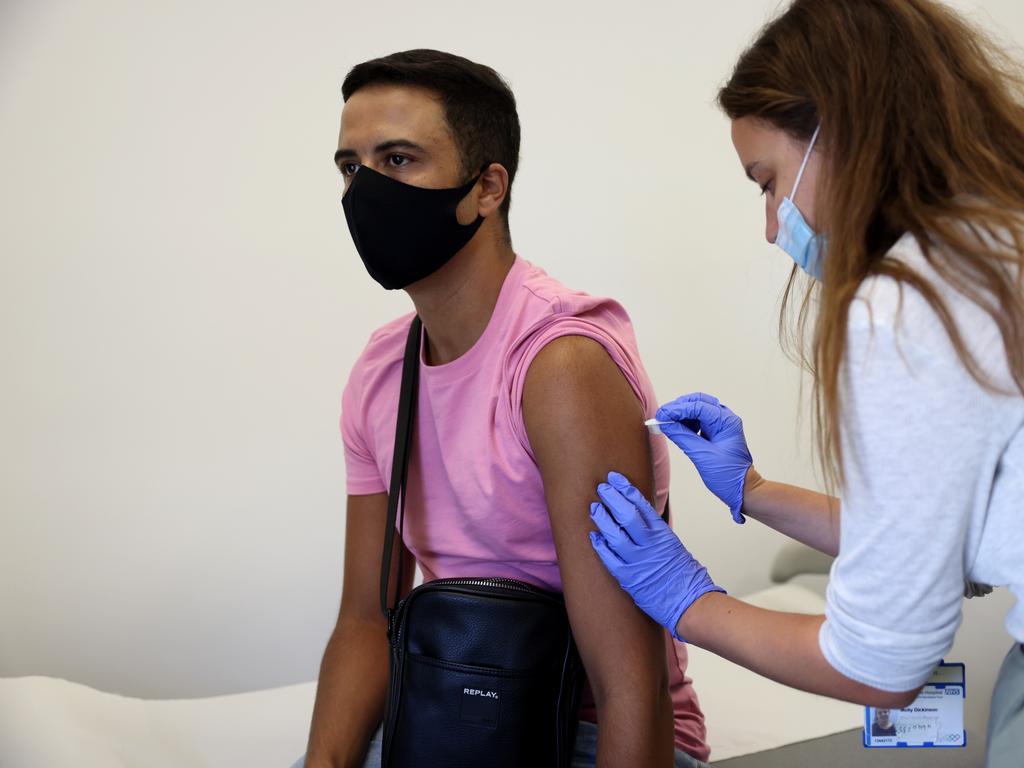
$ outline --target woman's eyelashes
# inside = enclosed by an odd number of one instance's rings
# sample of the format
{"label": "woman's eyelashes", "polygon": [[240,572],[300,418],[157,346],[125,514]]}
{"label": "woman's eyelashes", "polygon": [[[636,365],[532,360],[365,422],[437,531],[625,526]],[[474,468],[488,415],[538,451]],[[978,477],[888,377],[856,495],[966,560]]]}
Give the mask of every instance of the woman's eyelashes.
{"label": "woman's eyelashes", "polygon": [[774,180],[770,180],[763,185],[759,184],[761,192],[761,196],[765,196],[767,194],[774,194]]}

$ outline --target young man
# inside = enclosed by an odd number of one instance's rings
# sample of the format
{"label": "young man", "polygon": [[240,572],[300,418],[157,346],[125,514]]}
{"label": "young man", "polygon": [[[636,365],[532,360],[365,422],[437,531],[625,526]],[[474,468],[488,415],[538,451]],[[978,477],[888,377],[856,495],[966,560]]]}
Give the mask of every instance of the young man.
{"label": "young man", "polygon": [[[404,544],[397,542],[393,561],[405,557],[407,580],[398,589],[408,593],[415,558],[427,579],[461,576],[510,577],[563,593],[593,698],[584,701],[577,751],[585,763],[606,766],[690,766],[707,757],[702,714],[685,672],[686,650],[640,612],[604,569],[586,539],[593,488],[616,466],[665,506],[669,478],[666,445],[651,441],[642,422],[657,406],[626,312],[615,302],[570,291],[513,252],[508,225],[510,191],[518,163],[519,125],[513,94],[494,70],[450,54],[419,49],[355,66],[343,84],[344,103],[336,162],[345,183],[344,208],[353,239],[369,273],[386,289],[406,289],[424,326],[417,418],[409,478]],[[389,663],[385,623],[379,608],[379,575],[403,353],[412,314],[376,330],[350,375],[342,402],[348,493],[345,564],[340,615],[324,653],[305,767],[379,765],[380,733]]]}

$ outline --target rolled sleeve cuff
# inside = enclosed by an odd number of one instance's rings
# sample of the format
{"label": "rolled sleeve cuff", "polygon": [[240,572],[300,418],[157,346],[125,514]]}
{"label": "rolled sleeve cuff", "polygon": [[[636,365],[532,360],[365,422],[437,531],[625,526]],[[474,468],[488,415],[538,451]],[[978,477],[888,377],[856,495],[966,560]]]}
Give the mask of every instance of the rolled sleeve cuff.
{"label": "rolled sleeve cuff", "polygon": [[389,490],[384,486],[379,477],[357,477],[349,476],[346,481],[346,486],[347,494],[352,496],[369,495],[381,493],[385,493]]}
{"label": "rolled sleeve cuff", "polygon": [[833,668],[850,679],[886,692],[903,692],[917,689],[926,682],[947,649],[937,649],[933,642],[924,647],[917,637],[894,637],[895,633],[872,629],[878,643],[868,643],[865,633],[829,616],[819,630],[819,646],[825,658]]}

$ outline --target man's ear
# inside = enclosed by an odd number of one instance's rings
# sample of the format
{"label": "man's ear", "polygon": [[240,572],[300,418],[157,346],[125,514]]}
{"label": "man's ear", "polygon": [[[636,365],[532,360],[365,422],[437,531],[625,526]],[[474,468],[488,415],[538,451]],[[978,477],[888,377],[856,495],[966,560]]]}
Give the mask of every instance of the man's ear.
{"label": "man's ear", "polygon": [[509,176],[505,167],[498,163],[491,163],[484,169],[479,182],[481,190],[478,200],[478,209],[479,215],[486,217],[498,211],[508,192],[509,186]]}

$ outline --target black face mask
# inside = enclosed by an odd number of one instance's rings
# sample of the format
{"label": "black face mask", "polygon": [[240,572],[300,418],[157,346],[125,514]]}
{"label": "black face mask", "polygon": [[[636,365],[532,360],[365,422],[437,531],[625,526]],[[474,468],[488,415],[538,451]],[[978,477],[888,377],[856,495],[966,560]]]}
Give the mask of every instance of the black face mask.
{"label": "black face mask", "polygon": [[470,225],[461,225],[456,218],[456,208],[479,180],[479,175],[461,187],[444,189],[427,189],[403,183],[363,166],[356,173],[342,201],[351,236],[369,274],[387,290],[401,289],[434,273],[446,264],[472,239],[484,220],[481,215]]}

